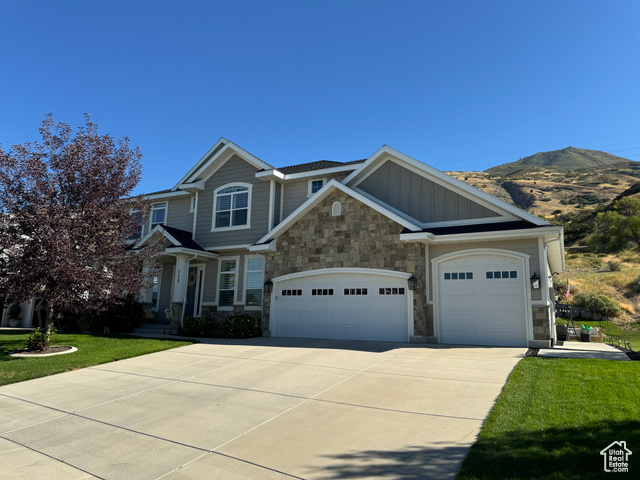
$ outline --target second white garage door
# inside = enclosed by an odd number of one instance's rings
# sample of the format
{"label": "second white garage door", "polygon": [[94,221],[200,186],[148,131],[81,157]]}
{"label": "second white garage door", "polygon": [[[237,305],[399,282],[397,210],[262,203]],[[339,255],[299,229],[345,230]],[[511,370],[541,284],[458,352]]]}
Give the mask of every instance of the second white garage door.
{"label": "second white garage door", "polygon": [[519,257],[507,255],[474,253],[470,255],[461,256],[438,262],[439,336],[440,343],[457,344],[516,346],[527,346],[527,298],[525,289],[529,282],[525,275],[524,260]]}
{"label": "second white garage door", "polygon": [[409,335],[408,297],[407,280],[390,273],[386,275],[378,270],[367,273],[360,272],[324,273],[320,269],[303,276],[281,280],[274,279],[273,302],[271,306],[271,335],[281,337],[327,338],[407,342]]}

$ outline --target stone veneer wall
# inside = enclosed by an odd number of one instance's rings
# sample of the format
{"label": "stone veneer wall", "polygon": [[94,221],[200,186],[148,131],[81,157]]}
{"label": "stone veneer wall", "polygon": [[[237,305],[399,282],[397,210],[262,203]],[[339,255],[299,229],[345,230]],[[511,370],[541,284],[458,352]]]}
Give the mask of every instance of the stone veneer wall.
{"label": "stone veneer wall", "polygon": [[[404,227],[343,192],[336,190],[294,224],[276,240],[276,252],[266,252],[265,280],[288,274],[324,268],[367,268],[389,270],[414,274],[419,282],[413,293],[414,313],[414,335],[433,336],[433,318],[427,311],[425,288],[425,251],[422,244],[414,242],[400,242],[399,236]],[[265,294],[262,316],[263,331],[269,331],[270,297]],[[332,216],[332,204],[337,201],[342,204],[342,216]]]}
{"label": "stone veneer wall", "polygon": [[533,306],[532,308],[533,324],[534,340],[548,340],[551,338],[550,331],[550,311],[548,306]]}

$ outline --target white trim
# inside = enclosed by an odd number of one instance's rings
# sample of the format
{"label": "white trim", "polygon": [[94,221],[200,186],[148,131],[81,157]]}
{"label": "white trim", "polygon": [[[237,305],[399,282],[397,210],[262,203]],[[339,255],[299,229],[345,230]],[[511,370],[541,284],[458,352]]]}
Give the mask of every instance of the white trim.
{"label": "white trim", "polygon": [[[211,232],[216,232],[236,230],[247,229],[251,229],[252,193],[253,184],[242,182],[232,182],[216,188],[213,192],[212,219],[212,223]],[[244,187],[248,189],[247,210],[247,223],[242,225],[231,225],[233,217],[233,204],[231,204],[230,217],[230,226],[224,227],[215,227],[216,217],[216,207],[218,192],[231,187]]]}
{"label": "white trim", "polygon": [[227,246],[211,247],[206,247],[205,250],[210,251],[223,250],[221,251],[232,250],[237,250],[250,249],[251,245],[252,244],[243,244],[239,245],[231,245]]}
{"label": "white trim", "polygon": [[[308,180],[307,198],[309,198],[319,192],[327,183],[327,178],[325,177],[323,178],[315,178]],[[316,192],[312,192],[312,188],[313,182],[317,182],[318,181],[322,181],[323,183],[322,187],[317,191]]]}
{"label": "white trim", "polygon": [[[171,191],[173,192],[160,193],[148,195],[144,195],[145,200],[156,200],[168,198],[182,197],[191,195],[191,193],[184,191]],[[162,202],[157,202],[160,203]]]}
{"label": "white trim", "polygon": [[239,273],[240,275],[239,266],[240,255],[233,256],[219,257],[217,263],[216,300],[216,304],[220,305],[220,299],[221,273],[230,273],[228,272],[221,272],[221,265],[223,261],[228,260],[234,260],[236,265],[235,268],[235,279],[233,301],[233,305],[231,306],[218,306],[218,311],[233,311],[233,307],[238,304],[239,300],[238,299]]}
{"label": "white trim", "polygon": [[192,255],[193,259],[198,258],[214,259],[219,257],[219,255],[215,253],[196,250],[184,247],[167,247],[163,253],[166,255],[174,255],[183,254]]}
{"label": "white trim", "polygon": [[270,179],[269,192],[269,207],[268,222],[268,226],[269,230],[273,229],[274,224],[275,204],[275,181]]}
{"label": "white trim", "polygon": [[430,294],[430,273],[429,244],[424,243],[425,253],[425,293],[426,303],[429,305],[433,305],[433,300]]}
{"label": "white trim", "polygon": [[439,256],[431,260],[432,266],[432,279],[434,291],[433,295],[434,299],[433,315],[434,321],[434,336],[440,340],[441,326],[439,292],[440,279],[439,272],[441,263],[460,257],[483,255],[501,255],[519,259],[522,263],[523,271],[523,286],[525,303],[526,341],[527,343],[534,340],[533,327],[531,290],[529,278],[530,278],[530,255],[515,251],[503,249],[485,248],[477,248],[475,249],[466,249]]}
{"label": "white trim", "polygon": [[276,250],[276,244],[275,240],[273,240],[269,242],[264,244],[254,245],[249,246],[248,249],[249,251],[253,252],[270,251],[275,252]]}
{"label": "white trim", "polygon": [[333,179],[332,179],[315,195],[310,198],[301,205],[288,216],[286,221],[280,223],[273,229],[256,242],[256,244],[266,243],[268,240],[276,238],[332,192],[337,189],[366,205],[399,224],[411,230],[420,230],[420,228],[414,224],[409,222],[357,192]]}
{"label": "white trim", "polygon": [[[438,184],[472,199],[478,203],[485,201],[487,208],[503,210],[517,217],[531,222],[537,225],[549,225],[549,223],[536,216],[528,213],[499,199],[419,161],[388,146],[384,145],[358,168],[341,182],[346,185],[356,186],[375,171],[385,160],[391,160]],[[359,179],[360,174],[366,171],[372,165],[371,169]],[[378,161],[379,164],[371,165]]]}
{"label": "white trim", "polygon": [[194,182],[188,183],[184,183],[177,185],[177,189],[186,191],[193,194],[193,193],[197,193],[199,191],[204,191],[205,187],[205,181],[203,180],[199,180]]}
{"label": "white trim", "polygon": [[273,283],[311,276],[325,274],[361,274],[385,276],[389,276],[407,279],[413,274],[409,273],[389,270],[364,268],[327,268],[323,269],[318,269],[294,273],[272,278]]}
{"label": "white trim", "polygon": [[[218,146],[226,144],[228,141],[222,136],[205,154],[200,160],[193,165],[193,166],[187,173],[178,183],[174,189],[177,189],[177,186],[185,183],[188,178],[195,172],[201,168],[205,159],[211,155],[213,151],[215,151]],[[216,155],[220,153],[224,148],[221,148]]]}
{"label": "white trim", "polygon": [[550,227],[541,227],[529,229],[513,230],[506,230],[487,232],[464,233],[443,235],[435,235],[430,232],[419,232],[405,233],[400,235],[400,241],[424,241],[433,244],[455,243],[473,241],[494,241],[512,239],[535,238],[553,235],[557,236],[563,227],[548,226]]}
{"label": "white trim", "polygon": [[193,213],[192,238],[195,239],[196,233],[197,220],[198,212],[199,192],[196,192],[195,195],[193,202],[195,203]]}
{"label": "white trim", "polygon": [[272,176],[282,181],[301,179],[312,176],[334,174],[349,171],[353,171],[359,168],[363,164],[344,165],[339,166],[290,174],[283,174],[276,168],[258,172],[256,174],[256,178],[263,178]]}
{"label": "white trim", "polygon": [[[169,204],[168,200],[163,202],[154,202],[151,207],[149,218],[149,231],[152,231],[155,226],[164,226],[167,224],[168,216]],[[154,207],[157,205],[162,205],[160,204],[165,204],[165,208],[164,221],[162,222],[156,223],[154,227],[153,225],[153,217]]]}
{"label": "white trim", "polygon": [[259,258],[263,260],[263,266],[262,270],[263,276],[263,283],[265,273],[266,261],[264,255],[253,254],[255,255],[248,255],[244,256],[244,261],[243,284],[243,301],[244,309],[248,311],[261,311],[264,303],[264,294],[260,306],[247,306],[247,294],[246,296],[247,288],[248,266],[248,261],[251,259]]}

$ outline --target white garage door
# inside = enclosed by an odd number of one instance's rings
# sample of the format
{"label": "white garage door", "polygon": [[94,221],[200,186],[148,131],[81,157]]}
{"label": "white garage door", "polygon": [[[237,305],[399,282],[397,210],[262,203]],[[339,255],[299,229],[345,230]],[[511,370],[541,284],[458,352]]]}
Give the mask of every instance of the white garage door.
{"label": "white garage door", "polygon": [[439,263],[438,271],[439,283],[439,307],[440,343],[482,345],[527,346],[525,286],[529,284],[524,274],[524,264],[522,258],[496,254],[474,254],[468,256],[458,257]]}
{"label": "white garage door", "polygon": [[408,342],[408,292],[406,279],[393,276],[359,273],[322,273],[321,269],[312,275],[274,282],[274,301],[271,318],[272,335],[282,337],[349,339]]}

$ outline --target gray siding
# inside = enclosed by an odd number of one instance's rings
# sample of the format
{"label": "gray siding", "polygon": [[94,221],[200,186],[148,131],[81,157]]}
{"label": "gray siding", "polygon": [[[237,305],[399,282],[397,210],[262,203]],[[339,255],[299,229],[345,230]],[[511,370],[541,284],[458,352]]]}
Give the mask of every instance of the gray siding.
{"label": "gray siding", "polygon": [[[280,221],[287,217],[297,208],[305,202],[308,198],[308,180],[288,182],[284,184],[284,200],[283,217]],[[328,175],[325,177],[328,184],[330,180],[334,179],[339,182],[340,182],[349,175],[342,172],[334,175]]]}
{"label": "gray siding", "polygon": [[[540,276],[540,259],[537,239],[528,239],[524,240],[515,240],[499,242],[488,242],[466,243],[439,245],[433,245],[429,247],[429,278],[433,280],[431,260],[435,259],[440,256],[469,249],[480,249],[484,248],[491,249],[501,249],[524,253],[530,256],[529,263],[530,273],[537,272]],[[542,300],[542,289],[538,290],[531,290],[532,301]],[[429,299],[433,300],[433,282],[430,282],[430,288]]]}
{"label": "gray siding", "polygon": [[190,212],[191,200],[191,196],[177,199],[171,199],[168,203],[167,220],[166,225],[190,232],[193,230],[193,213]]}
{"label": "gray siding", "polygon": [[[256,169],[236,155],[229,159],[212,177],[205,182],[205,190],[199,194],[199,201],[196,231],[196,241],[204,247],[210,247],[249,244],[254,243],[267,233],[268,229],[269,183],[255,178]],[[211,232],[214,208],[213,202],[214,190],[224,185],[235,182],[242,182],[252,184],[251,203],[250,229]]]}
{"label": "gray siding", "polygon": [[499,214],[476,203],[391,161],[387,161],[358,185],[359,189],[419,221],[426,223],[495,217]]}
{"label": "gray siding", "polygon": [[205,279],[203,289],[203,302],[207,302],[211,303],[216,301],[217,275],[218,264],[217,260],[208,261],[205,267],[205,274],[204,272]]}
{"label": "gray siding", "polygon": [[280,223],[281,219],[280,217],[281,199],[282,184],[276,182],[275,188],[275,192],[274,213],[274,226]]}

